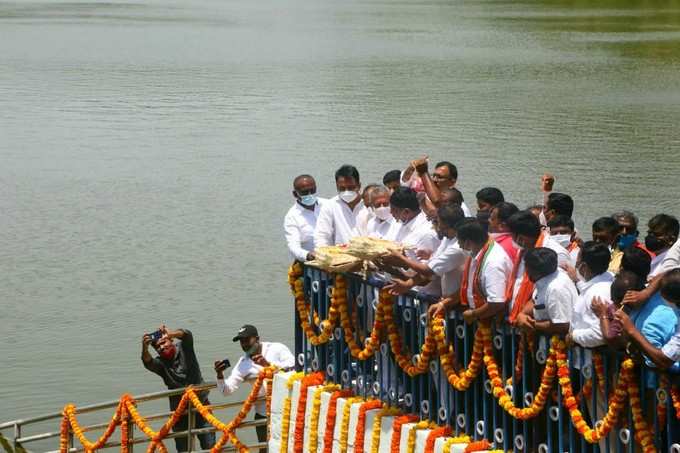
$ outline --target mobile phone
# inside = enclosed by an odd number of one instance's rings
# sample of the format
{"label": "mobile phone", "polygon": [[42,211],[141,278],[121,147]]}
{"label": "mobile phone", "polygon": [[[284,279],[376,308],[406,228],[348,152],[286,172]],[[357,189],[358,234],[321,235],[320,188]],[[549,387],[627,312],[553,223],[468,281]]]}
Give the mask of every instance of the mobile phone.
{"label": "mobile phone", "polygon": [[229,359],[225,359],[220,362],[222,364],[224,364],[225,368],[229,368],[231,365]]}
{"label": "mobile phone", "polygon": [[160,330],[156,330],[150,334],[150,337],[153,343],[155,343],[159,340],[160,340],[163,335],[163,334]]}

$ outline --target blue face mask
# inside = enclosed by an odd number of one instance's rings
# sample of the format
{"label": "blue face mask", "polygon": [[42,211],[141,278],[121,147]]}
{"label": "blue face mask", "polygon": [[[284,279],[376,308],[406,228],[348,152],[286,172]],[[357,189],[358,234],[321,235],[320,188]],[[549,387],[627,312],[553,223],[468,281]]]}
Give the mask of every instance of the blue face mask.
{"label": "blue face mask", "polygon": [[634,244],[637,238],[637,234],[635,233],[630,233],[632,234],[621,235],[618,240],[618,249],[623,250]]}
{"label": "blue face mask", "polygon": [[299,200],[301,204],[305,206],[310,207],[316,204],[317,200],[317,198],[316,194],[309,194],[305,195],[301,195]]}

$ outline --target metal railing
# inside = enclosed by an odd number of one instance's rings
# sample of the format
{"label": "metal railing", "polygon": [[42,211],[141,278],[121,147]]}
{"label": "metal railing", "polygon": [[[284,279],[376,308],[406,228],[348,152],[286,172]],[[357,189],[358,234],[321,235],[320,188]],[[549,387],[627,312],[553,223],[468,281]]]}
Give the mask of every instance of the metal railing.
{"label": "metal railing", "polygon": [[[557,377],[545,408],[535,418],[524,421],[513,418],[498,403],[485,368],[466,391],[457,391],[450,385],[438,359],[432,359],[428,372],[410,378],[395,362],[389,341],[383,342],[374,356],[362,361],[351,356],[342,327],[336,327],[330,342],[314,347],[305,336],[296,310],[295,346],[298,369],[308,371],[324,370],[328,379],[365,397],[376,397],[405,411],[453,428],[456,434],[469,434],[478,439],[490,439],[505,451],[572,452],[637,452],[629,408],[618,427],[598,443],[590,444],[577,432],[562,401]],[[549,339],[537,336],[532,349],[526,346],[518,331],[503,322],[497,322],[492,328],[493,349],[496,360],[503,373],[503,382],[512,377],[512,384],[505,387],[516,407],[527,407],[533,400],[533,392],[539,388],[542,368],[548,355]],[[588,398],[582,397],[578,407],[590,426],[594,426],[608,406],[609,396],[624,354],[603,347],[595,351],[573,346],[568,352],[572,383],[576,389],[581,388],[589,381],[593,390]],[[680,453],[680,422],[676,417],[668,388],[659,389],[657,372],[641,365],[637,375],[641,383],[641,405],[652,427],[657,451]],[[346,282],[349,317],[355,319],[353,328],[357,340],[369,335],[378,302],[379,289],[385,284],[378,278],[366,278],[353,274],[342,274]],[[404,348],[414,353],[419,351],[427,333],[427,309],[432,299],[418,293],[412,292],[397,298],[394,308],[394,319],[398,326]],[[310,322],[315,310],[319,319],[327,319],[335,276],[305,265],[303,272],[305,297],[311,305]],[[465,323],[459,313],[450,312],[446,321],[447,340],[453,347],[461,365],[467,366],[471,357],[475,327]],[[601,358],[604,378],[595,371],[592,358],[594,352]]]}
{"label": "metal railing", "polygon": [[[59,425],[64,413],[60,411],[43,414],[35,417],[14,420],[0,423],[0,446],[9,453],[31,451],[27,446],[34,443],[60,437]],[[174,431],[168,434],[164,439],[174,439],[182,436],[186,437],[189,451],[196,452],[204,451],[194,449],[196,435],[217,431],[211,426],[198,429],[193,427],[194,417],[198,415],[193,407],[189,404],[186,411],[188,422],[186,430]],[[170,397],[183,394],[186,388],[179,388],[133,396],[137,405]],[[77,415],[92,414],[109,409],[114,409],[119,405],[119,399],[105,402],[83,406],[77,408]],[[130,420],[128,431],[130,450],[131,453],[135,445],[149,443],[150,439],[144,435],[135,436],[136,425]],[[44,423],[53,421],[54,430],[28,435],[23,435],[24,429],[30,426]],[[213,412],[228,409],[239,408],[243,405],[243,401],[235,401],[221,404],[215,404],[208,406]],[[172,415],[174,411],[165,411],[143,417],[147,421],[165,421]],[[100,431],[108,426],[108,421],[103,423],[94,423],[83,426],[83,432],[90,433]],[[236,429],[250,428],[267,424],[267,419],[245,421]],[[75,445],[72,433],[69,435],[69,452],[77,453],[85,451],[83,447]],[[192,387],[196,390],[209,390],[216,387],[216,383],[207,383],[203,385]],[[121,446],[120,440],[112,440],[104,445],[102,449]],[[267,448],[266,443],[257,443],[246,446],[250,449]],[[232,447],[225,447],[223,451],[237,451]],[[11,434],[3,434],[3,431],[11,431]],[[58,452],[58,450],[45,450],[51,452]],[[260,397],[257,401],[265,399]]]}

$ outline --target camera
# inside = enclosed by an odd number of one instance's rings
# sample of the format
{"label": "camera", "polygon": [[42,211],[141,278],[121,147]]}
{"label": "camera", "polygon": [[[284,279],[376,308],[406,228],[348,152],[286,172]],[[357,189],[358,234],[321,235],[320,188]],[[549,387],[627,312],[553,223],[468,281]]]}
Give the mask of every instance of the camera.
{"label": "camera", "polygon": [[155,343],[159,341],[163,335],[164,334],[160,331],[162,330],[156,330],[149,335],[153,343]]}

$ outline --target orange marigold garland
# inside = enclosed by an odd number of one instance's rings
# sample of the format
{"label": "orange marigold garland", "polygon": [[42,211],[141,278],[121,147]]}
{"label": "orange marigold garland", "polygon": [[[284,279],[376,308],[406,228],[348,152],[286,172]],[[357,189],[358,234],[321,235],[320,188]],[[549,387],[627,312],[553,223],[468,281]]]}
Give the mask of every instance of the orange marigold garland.
{"label": "orange marigold garland", "polygon": [[446,426],[442,427],[438,427],[432,430],[428,435],[425,446],[424,453],[434,453],[434,448],[436,439],[443,437],[447,437],[451,435],[453,431],[450,426]]}
{"label": "orange marigold garland", "polygon": [[489,450],[492,446],[490,442],[489,441],[484,439],[484,440],[477,441],[469,443],[466,447],[464,451],[464,453],[469,453],[482,451]]}
{"label": "orange marigold garland", "polygon": [[[72,404],[67,405],[64,410],[64,416],[71,428],[75,437],[80,441],[86,451],[91,451],[99,449],[104,445],[111,436],[120,422],[122,412],[124,411],[123,405],[119,403],[115,412],[104,433],[94,442],[89,441],[85,436],[82,429],[79,424],[76,417],[76,407]],[[66,431],[68,438],[68,425]]]}
{"label": "orange marigold garland", "polygon": [[378,453],[380,444],[381,429],[383,417],[388,416],[396,416],[401,412],[397,409],[388,407],[381,410],[376,416],[374,420],[372,429],[371,440],[370,453]]}
{"label": "orange marigold garland", "polygon": [[407,453],[414,453],[415,451],[416,436],[418,430],[423,430],[428,429],[436,425],[428,421],[419,421],[412,427],[410,429],[407,440]]}
{"label": "orange marigold garland", "polygon": [[393,429],[390,447],[390,453],[399,453],[400,449],[401,431],[403,424],[410,423],[414,423],[418,421],[420,417],[411,414],[396,417],[393,423],[392,429]]}
{"label": "orange marigold garland", "polygon": [[371,400],[360,405],[356,429],[354,448],[354,453],[363,453],[364,451],[366,417],[368,411],[382,408],[383,404],[380,400]]}
{"label": "orange marigold garland", "polygon": [[568,411],[574,426],[579,433],[588,443],[595,443],[604,437],[608,435],[622,413],[628,391],[628,386],[632,380],[634,363],[631,359],[624,360],[614,394],[609,403],[608,412],[601,421],[596,424],[595,428],[591,428],[584,419],[582,414],[578,408],[578,403],[573,393],[570,377],[570,372],[566,355],[564,342],[560,339],[556,355],[558,370],[558,378],[563,398],[562,402]]}
{"label": "orange marigold garland", "polygon": [[433,319],[432,331],[438,347],[440,358],[440,363],[449,383],[458,391],[464,391],[468,389],[471,384],[481,371],[483,362],[483,338],[484,328],[480,325],[477,330],[475,336],[471,358],[467,368],[458,373],[454,368],[455,356],[452,345],[447,344],[445,331],[446,327],[445,319],[441,316]]}
{"label": "orange marigold garland", "polygon": [[333,437],[337,413],[337,398],[349,398],[353,393],[347,389],[334,392],[331,396],[328,407],[324,437],[324,446],[323,453],[332,453],[333,441]]}
{"label": "orange marigold garland", "polygon": [[121,418],[120,422],[121,430],[120,434],[121,436],[121,453],[128,453],[129,451],[130,442],[129,419],[129,415],[127,410],[123,410],[121,414]]}
{"label": "orange marigold garland", "polygon": [[323,384],[324,378],[324,374],[321,372],[317,372],[306,376],[302,379],[300,387],[300,393],[298,401],[294,437],[294,453],[302,453],[304,445],[304,432],[307,396],[308,392],[308,387],[315,386]]}
{"label": "orange marigold garland", "polygon": [[69,450],[69,421],[68,417],[64,412],[60,425],[60,453],[67,453]]}
{"label": "orange marigold garland", "polygon": [[403,348],[401,340],[401,335],[395,322],[393,310],[395,298],[386,290],[381,290],[379,296],[383,314],[383,318],[387,329],[389,342],[396,361],[400,368],[411,377],[428,372],[429,366],[429,362],[433,356],[437,348],[437,343],[431,327],[430,326],[415,365],[411,356],[403,352]]}
{"label": "orange marigold garland", "polygon": [[676,418],[680,420],[680,387],[679,389],[676,385],[672,385],[670,393],[673,407],[675,410],[675,414]]}
{"label": "orange marigold garland", "polygon": [[349,426],[351,406],[355,403],[362,402],[364,400],[360,397],[351,397],[346,400],[343,408],[343,412],[341,421],[340,432],[339,447],[340,453],[346,453],[348,448]]}

